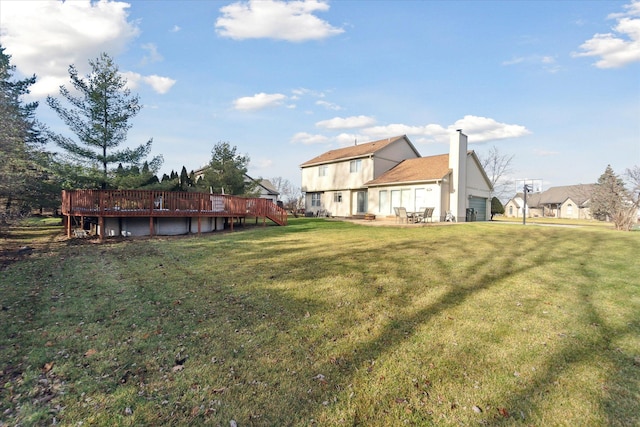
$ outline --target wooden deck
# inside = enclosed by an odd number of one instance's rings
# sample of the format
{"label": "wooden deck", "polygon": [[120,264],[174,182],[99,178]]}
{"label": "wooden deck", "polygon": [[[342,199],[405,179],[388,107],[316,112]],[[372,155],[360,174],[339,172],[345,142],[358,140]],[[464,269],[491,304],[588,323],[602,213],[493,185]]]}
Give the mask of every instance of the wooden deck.
{"label": "wooden deck", "polygon": [[62,213],[67,219],[67,234],[70,238],[72,231],[72,219],[76,217],[83,218],[97,218],[100,237],[104,239],[104,218],[146,217],[150,219],[150,235],[154,235],[153,218],[198,218],[198,233],[200,233],[200,218],[228,218],[232,228],[234,220],[245,221],[247,217],[262,218],[264,222],[268,219],[279,225],[287,225],[287,212],[268,199],[242,197],[218,194],[144,190],[63,190],[62,195]]}

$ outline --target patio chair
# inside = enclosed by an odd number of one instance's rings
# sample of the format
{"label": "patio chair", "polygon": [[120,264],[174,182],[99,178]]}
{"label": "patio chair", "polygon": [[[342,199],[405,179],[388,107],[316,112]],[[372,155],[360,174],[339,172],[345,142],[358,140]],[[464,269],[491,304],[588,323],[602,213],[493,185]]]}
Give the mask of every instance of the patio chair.
{"label": "patio chair", "polygon": [[433,214],[435,210],[435,208],[433,207],[429,207],[425,208],[422,214],[422,221],[425,222],[433,222]]}
{"label": "patio chair", "polygon": [[400,223],[408,223],[409,219],[410,219],[406,210],[406,208],[402,207],[398,207],[400,208],[396,208],[398,213],[398,219]]}
{"label": "patio chair", "polygon": [[399,222],[399,214],[398,209],[399,209],[398,207],[394,207],[395,219],[396,223]]}
{"label": "patio chair", "polygon": [[425,208],[420,208],[420,210],[416,215],[415,222],[429,222],[427,221],[433,222],[433,220],[432,216],[435,209],[435,208],[431,207],[427,207]]}

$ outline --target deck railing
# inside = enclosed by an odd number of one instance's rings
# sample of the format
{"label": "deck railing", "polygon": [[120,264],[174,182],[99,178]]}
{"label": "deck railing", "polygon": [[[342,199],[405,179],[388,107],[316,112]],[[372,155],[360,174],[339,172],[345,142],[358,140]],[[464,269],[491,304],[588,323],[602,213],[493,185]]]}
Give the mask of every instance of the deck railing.
{"label": "deck railing", "polygon": [[287,212],[269,200],[260,198],[250,198],[219,194],[146,190],[63,190],[62,195],[62,211],[63,215],[110,217],[185,217],[192,216],[245,217],[267,218],[281,225],[287,225]]}

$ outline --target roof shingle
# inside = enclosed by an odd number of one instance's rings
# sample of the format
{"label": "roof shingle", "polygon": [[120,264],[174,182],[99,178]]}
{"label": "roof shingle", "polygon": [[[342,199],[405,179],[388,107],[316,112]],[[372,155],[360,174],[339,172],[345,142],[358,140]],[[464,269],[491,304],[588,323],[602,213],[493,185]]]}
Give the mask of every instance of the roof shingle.
{"label": "roof shingle", "polygon": [[438,180],[442,179],[450,172],[449,163],[449,153],[440,155],[410,159],[406,159],[394,167],[377,178],[366,183],[366,185],[377,185],[394,183],[403,183]]}
{"label": "roof shingle", "polygon": [[302,167],[332,162],[340,159],[344,159],[362,157],[372,154],[400,139],[405,138],[405,135],[394,137],[338,149],[328,151],[312,159],[301,164]]}

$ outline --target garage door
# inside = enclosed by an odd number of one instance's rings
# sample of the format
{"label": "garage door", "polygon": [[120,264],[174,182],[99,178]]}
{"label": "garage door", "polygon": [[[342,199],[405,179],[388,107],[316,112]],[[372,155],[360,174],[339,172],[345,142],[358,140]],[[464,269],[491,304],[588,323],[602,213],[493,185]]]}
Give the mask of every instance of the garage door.
{"label": "garage door", "polygon": [[475,221],[486,221],[487,219],[486,214],[487,198],[471,197],[469,200],[469,208],[474,208],[476,215]]}

